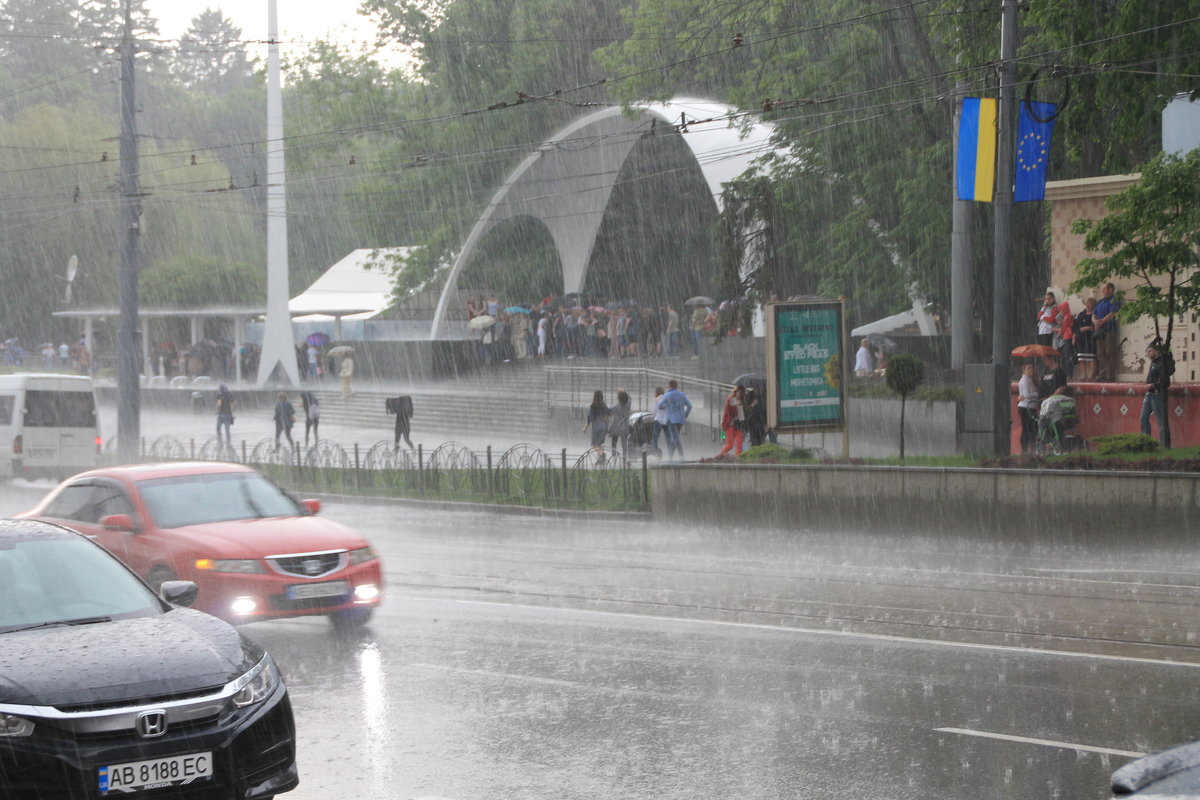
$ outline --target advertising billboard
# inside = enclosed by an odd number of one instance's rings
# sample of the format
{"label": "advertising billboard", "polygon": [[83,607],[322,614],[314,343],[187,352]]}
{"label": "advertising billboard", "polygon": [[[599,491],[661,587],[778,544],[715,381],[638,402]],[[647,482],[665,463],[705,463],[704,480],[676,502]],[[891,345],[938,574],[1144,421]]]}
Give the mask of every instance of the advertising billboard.
{"label": "advertising billboard", "polygon": [[842,346],[846,339],[844,324],[844,303],[841,299],[776,303],[767,306],[767,384],[769,425],[778,432],[844,431],[846,423],[846,361]]}

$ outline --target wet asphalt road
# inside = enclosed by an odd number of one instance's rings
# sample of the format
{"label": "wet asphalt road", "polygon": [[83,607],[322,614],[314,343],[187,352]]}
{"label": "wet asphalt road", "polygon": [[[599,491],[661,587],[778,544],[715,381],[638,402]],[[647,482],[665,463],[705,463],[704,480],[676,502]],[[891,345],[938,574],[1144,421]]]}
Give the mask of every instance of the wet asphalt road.
{"label": "wet asphalt road", "polygon": [[[536,518],[330,500],[321,513],[354,526],[371,538],[384,558],[388,585],[385,603],[365,632],[339,638],[322,618],[259,623],[241,629],[271,649],[288,679],[297,718],[302,784],[289,798],[497,800],[804,798],[987,798],[1105,798],[1108,775],[1135,755],[1200,737],[1195,613],[1200,592],[1200,557],[1192,553],[1089,552],[1078,549],[1012,550],[984,543],[795,531],[697,530],[645,522]],[[46,487],[0,490],[0,513],[26,509]]]}
{"label": "wet asphalt road", "polygon": [[389,585],[386,603],[364,633],[340,639],[319,619],[253,624],[242,630],[272,649],[289,680],[299,726],[302,786],[289,797],[499,799],[696,798],[1104,798],[1110,771],[1142,753],[1200,737],[1195,687],[1200,672],[1194,625],[1200,563],[1191,554],[1006,552],[982,545],[794,532],[700,531],[635,522],[551,520],[334,501],[322,512],[362,529],[383,553]]}

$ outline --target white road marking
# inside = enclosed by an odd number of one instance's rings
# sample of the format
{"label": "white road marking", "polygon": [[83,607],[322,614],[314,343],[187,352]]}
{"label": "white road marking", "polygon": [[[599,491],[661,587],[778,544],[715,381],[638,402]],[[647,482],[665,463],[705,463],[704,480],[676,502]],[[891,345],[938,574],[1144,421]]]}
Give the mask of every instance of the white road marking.
{"label": "white road marking", "polygon": [[1135,758],[1144,757],[1145,753],[1084,745],[1074,743],[1011,735],[953,727],[941,727],[933,730],[940,732],[1028,744],[1095,753]]}
{"label": "white road marking", "polygon": [[1141,657],[1077,652],[1060,650],[927,639],[895,635],[810,628],[790,627],[730,621],[700,619],[586,609],[577,609],[527,604],[461,599],[432,599],[425,597],[411,597],[412,600],[508,608],[593,616],[619,617],[629,619],[716,626],[778,633],[847,638],[921,645],[936,647],[1017,653],[1028,656],[1047,655],[1128,663],[1135,663],[1191,669],[1200,668],[1200,664]]}

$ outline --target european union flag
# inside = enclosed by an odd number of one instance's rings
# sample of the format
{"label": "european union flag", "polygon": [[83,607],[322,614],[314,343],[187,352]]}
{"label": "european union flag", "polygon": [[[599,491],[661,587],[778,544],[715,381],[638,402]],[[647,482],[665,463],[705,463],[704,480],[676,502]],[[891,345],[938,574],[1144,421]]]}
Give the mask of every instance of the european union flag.
{"label": "european union flag", "polygon": [[1016,151],[1014,202],[1039,201],[1044,199],[1048,160],[1054,121],[1057,109],[1056,104],[1028,101],[1020,104]]}
{"label": "european union flag", "polygon": [[992,202],[994,193],[995,162],[997,131],[997,101],[993,98],[963,98],[960,116],[956,173],[956,195],[958,199]]}

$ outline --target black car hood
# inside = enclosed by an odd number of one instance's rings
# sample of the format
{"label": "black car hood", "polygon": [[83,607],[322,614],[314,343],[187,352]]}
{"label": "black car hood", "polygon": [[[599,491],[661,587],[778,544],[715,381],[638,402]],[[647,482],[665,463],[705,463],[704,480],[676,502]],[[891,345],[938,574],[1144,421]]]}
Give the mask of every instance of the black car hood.
{"label": "black car hood", "polygon": [[261,659],[264,651],[241,636],[232,626],[204,613],[177,607],[163,614],[102,623],[21,631],[0,635],[0,703],[59,707],[163,700],[221,686],[240,675]]}

